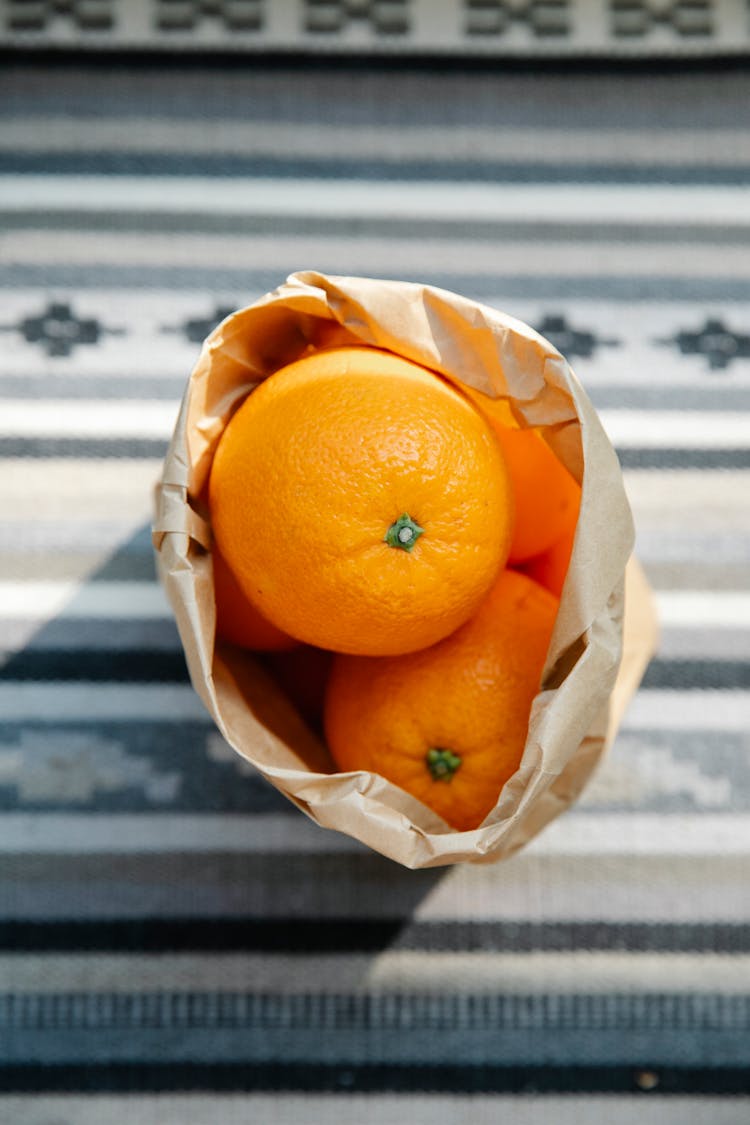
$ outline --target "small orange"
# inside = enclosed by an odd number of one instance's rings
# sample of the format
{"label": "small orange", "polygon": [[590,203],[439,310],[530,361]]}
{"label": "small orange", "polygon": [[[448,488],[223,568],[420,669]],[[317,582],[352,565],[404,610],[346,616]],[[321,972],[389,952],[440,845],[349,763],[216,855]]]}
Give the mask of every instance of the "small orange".
{"label": "small orange", "polygon": [[455,633],[427,650],[406,656],[376,659],[337,655],[329,679],[325,709],[325,729],[329,747],[340,771],[367,770],[381,774],[431,807],[451,825],[461,831],[477,827],[495,805],[503,785],[517,769],[525,746],[531,705],[538,688],[558,606],[557,599],[526,576],[508,569],[502,572],[475,616]]}
{"label": "small orange", "polygon": [[247,598],[237,583],[228,565],[215,546],[212,553],[214,586],[216,607],[216,634],[230,643],[258,651],[279,651],[295,647],[299,643],[266,620]]}
{"label": "small orange", "polygon": [[546,551],[522,564],[520,568],[523,572],[550,591],[559,598],[568,572],[575,536],[576,526],[574,525]]}
{"label": "small orange", "polygon": [[507,558],[513,519],[510,485],[500,447],[487,420],[461,393],[433,372],[378,348],[354,347],[315,352],[273,374],[253,391],[228,423],[215,455],[209,486],[209,504],[216,541],[248,598],[280,629],[314,646],[367,655],[403,653],[422,649],[452,632],[474,612]]}
{"label": "small orange", "polygon": [[538,433],[533,429],[514,429],[500,425],[491,419],[502,448],[511,478],[514,493],[516,517],[509,557],[510,564],[519,563],[542,553],[563,536],[574,532],[580,505],[580,486]]}

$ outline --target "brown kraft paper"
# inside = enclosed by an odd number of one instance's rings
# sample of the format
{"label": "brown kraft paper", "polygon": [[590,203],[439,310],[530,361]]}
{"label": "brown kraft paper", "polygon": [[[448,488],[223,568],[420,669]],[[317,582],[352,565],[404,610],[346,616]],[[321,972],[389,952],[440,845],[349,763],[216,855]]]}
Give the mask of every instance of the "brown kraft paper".
{"label": "brown kraft paper", "polygon": [[[174,611],[193,684],[227,742],[318,824],[350,835],[409,868],[498,860],[514,853],[576,799],[616,732],[617,726],[654,650],[657,634],[653,601],[642,570],[631,556],[634,534],[619,463],[591,403],[563,357],[530,327],[504,314],[454,294],[418,284],[326,275],[310,271],[292,274],[283,286],[224,320],[207,338],[186,390],[157,491],[153,541],[160,575]],[[382,347],[435,371],[468,390],[506,401],[519,425],[540,427],[546,440],[582,486],[581,508],[574,548],[540,689],[533,705],[525,750],[517,773],[506,783],[496,806],[479,828],[459,833],[416,799],[380,776],[367,772],[337,773],[325,744],[308,728],[254,655],[216,641],[210,525],[206,496],[212,458],[226,423],[247,394],[268,375],[316,348],[356,344]]]}

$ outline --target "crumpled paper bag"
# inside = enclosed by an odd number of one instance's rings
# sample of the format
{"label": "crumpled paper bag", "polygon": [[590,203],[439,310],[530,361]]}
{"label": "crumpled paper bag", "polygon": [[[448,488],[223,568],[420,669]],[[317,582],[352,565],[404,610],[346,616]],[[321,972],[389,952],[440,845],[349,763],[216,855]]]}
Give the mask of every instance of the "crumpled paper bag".
{"label": "crumpled paper bag", "polygon": [[[193,684],[226,740],[274,785],[321,826],[347,833],[409,868],[498,860],[511,855],[575,800],[603,754],[655,648],[656,628],[652,597],[640,567],[631,556],[634,533],[618,460],[589,400],[563,357],[530,327],[502,313],[449,292],[418,284],[326,275],[309,271],[292,275],[280,288],[227,318],[209,335],[187,386],[157,492],[153,537],[159,572],[175,614]],[[519,425],[541,427],[546,440],[582,486],[581,508],[574,549],[539,693],[533,705],[526,746],[518,771],[505,786],[497,805],[478,829],[458,833],[413,797],[381,777],[367,772],[337,774],[325,744],[308,728],[255,656],[216,641],[207,485],[214,451],[227,421],[246,395],[269,374],[316,348],[351,344],[377,345],[434,370],[466,389],[506,401]]]}

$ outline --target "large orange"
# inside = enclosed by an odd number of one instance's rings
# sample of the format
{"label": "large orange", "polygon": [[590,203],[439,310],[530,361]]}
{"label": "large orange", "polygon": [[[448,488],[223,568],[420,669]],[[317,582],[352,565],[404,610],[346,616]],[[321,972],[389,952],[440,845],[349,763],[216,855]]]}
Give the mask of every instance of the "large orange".
{"label": "large orange", "polygon": [[377,659],[346,656],[335,657],[326,696],[325,727],[329,747],[341,771],[367,770],[381,774],[431,807],[457,830],[476,828],[496,803],[503,785],[517,768],[525,746],[531,703],[537,693],[559,601],[522,573],[504,570],[474,617],[451,636],[427,650],[407,656]]}
{"label": "large orange", "polygon": [[487,421],[466,398],[436,374],[377,348],[337,348],[312,354],[273,374],[250,395],[228,424],[217,449],[210,479],[209,500],[213,529],[220,548],[248,597],[275,626],[309,644],[344,652],[377,655],[416,651],[448,635],[471,615],[491,585],[508,552],[513,517],[510,487],[500,447]]}

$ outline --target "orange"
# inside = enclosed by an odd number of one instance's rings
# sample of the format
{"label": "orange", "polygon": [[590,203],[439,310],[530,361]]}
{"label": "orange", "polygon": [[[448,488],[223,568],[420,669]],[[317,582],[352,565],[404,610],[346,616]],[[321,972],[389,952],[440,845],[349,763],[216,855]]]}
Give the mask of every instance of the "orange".
{"label": "orange", "polygon": [[502,572],[475,616],[452,635],[429,649],[412,655],[377,659],[337,655],[334,661],[326,695],[325,730],[330,751],[341,771],[367,770],[378,773],[424,802],[457,830],[476,828],[496,803],[502,787],[518,767],[524,749],[531,705],[537,691],[558,606],[557,599],[526,576],[508,569]]}
{"label": "orange", "polygon": [[212,553],[214,586],[217,618],[216,627],[217,635],[230,643],[259,651],[274,651],[288,649],[296,646],[298,642],[265,619],[246,597],[238,585],[228,565],[215,546]]}
{"label": "orange", "polygon": [[503,451],[513,486],[516,516],[509,556],[509,563],[518,563],[544,552],[563,536],[574,532],[580,504],[580,486],[538,433],[533,429],[512,429],[498,424],[491,419]]}
{"label": "orange", "polygon": [[246,595],[271,622],[297,639],[322,648],[365,655],[397,654],[422,649],[452,632],[475,611],[507,557],[513,518],[510,486],[500,447],[487,420],[462,394],[433,372],[377,348],[336,348],[314,353],[273,374],[253,391],[229,422],[220,441],[210,477],[209,503],[215,538]]}
{"label": "orange", "polygon": [[575,537],[576,527],[574,525],[545,552],[525,562],[521,568],[527,575],[552,592],[555,596],[560,597],[565,579],[567,575]]}

